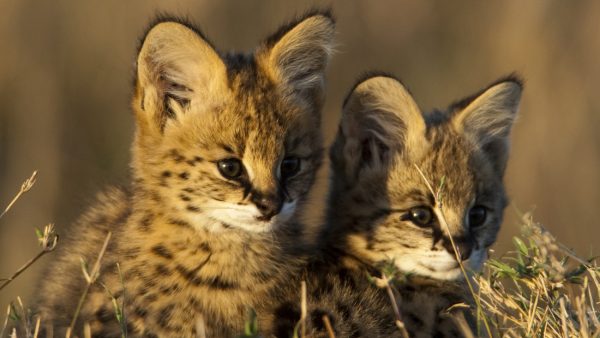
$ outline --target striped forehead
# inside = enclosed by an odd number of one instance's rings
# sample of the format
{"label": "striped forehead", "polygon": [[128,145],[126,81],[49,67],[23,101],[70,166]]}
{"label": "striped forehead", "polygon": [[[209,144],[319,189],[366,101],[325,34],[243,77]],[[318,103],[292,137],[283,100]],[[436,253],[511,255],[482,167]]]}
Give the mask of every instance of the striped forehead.
{"label": "striped forehead", "polygon": [[442,191],[446,204],[463,207],[470,202],[473,197],[476,190],[476,185],[474,172],[471,164],[471,160],[473,153],[473,147],[468,141],[449,128],[440,127],[430,131],[430,149],[424,157],[422,161],[422,169],[425,175],[429,175],[429,179],[438,184],[438,188],[443,182]]}
{"label": "striped forehead", "polygon": [[228,81],[233,94],[234,102],[231,113],[240,117],[244,121],[237,126],[245,137],[245,150],[252,153],[268,155],[268,153],[276,153],[280,151],[286,136],[288,127],[293,117],[292,107],[288,107],[286,102],[282,99],[277,87],[256,65],[253,58],[247,57],[242,59],[238,57],[229,63]]}
{"label": "striped forehead", "polygon": [[441,188],[442,197],[445,205],[454,207],[463,208],[470,203],[476,190],[475,176],[471,163],[471,157],[472,151],[468,142],[451,131],[443,130],[430,130],[428,134],[428,145],[422,156],[416,160],[402,157],[401,164],[394,169],[395,174],[391,176],[392,180],[388,185],[390,192],[390,197],[400,204],[409,200],[426,204],[433,204],[434,198],[422,176],[415,167],[415,165],[420,169],[435,191]]}

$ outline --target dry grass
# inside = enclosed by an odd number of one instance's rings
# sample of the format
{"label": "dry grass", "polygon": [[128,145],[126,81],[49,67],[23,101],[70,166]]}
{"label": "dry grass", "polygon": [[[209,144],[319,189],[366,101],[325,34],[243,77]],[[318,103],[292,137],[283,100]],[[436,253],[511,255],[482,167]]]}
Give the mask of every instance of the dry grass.
{"label": "dry grass", "polygon": [[485,272],[475,279],[479,289],[478,296],[485,314],[493,329],[493,337],[600,337],[600,312],[598,311],[600,303],[600,271],[594,259],[586,260],[580,258],[559,242],[541,225],[533,221],[530,213],[523,216],[523,234],[521,238],[514,238],[515,251],[509,253],[498,259],[491,259],[486,263]]}

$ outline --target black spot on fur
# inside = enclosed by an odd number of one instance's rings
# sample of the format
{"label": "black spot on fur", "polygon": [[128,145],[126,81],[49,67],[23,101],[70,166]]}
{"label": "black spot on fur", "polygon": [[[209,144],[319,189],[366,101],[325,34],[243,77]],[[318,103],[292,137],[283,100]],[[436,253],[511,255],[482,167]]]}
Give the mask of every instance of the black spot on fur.
{"label": "black spot on fur", "polygon": [[[350,306],[344,303],[338,301],[336,304],[336,307],[339,312],[345,320],[348,320],[350,317],[352,313],[352,310]],[[330,321],[334,320],[332,319],[334,318],[330,318]]]}
{"label": "black spot on fur", "polygon": [[113,313],[104,307],[102,307],[96,311],[95,315],[98,321],[102,323],[108,323],[114,321],[116,321],[116,318]]}
{"label": "black spot on fur", "polygon": [[410,313],[405,314],[406,317],[417,330],[422,329],[424,326],[424,321],[416,315],[414,313],[410,312]]}
{"label": "black spot on fur", "polygon": [[168,328],[170,325],[171,316],[175,306],[171,304],[159,310],[159,316],[157,322],[162,328]]}
{"label": "black spot on fur", "polygon": [[175,149],[172,149],[169,154],[169,155],[176,163],[180,163],[186,160],[186,158],[182,155]]}
{"label": "black spot on fur", "polygon": [[168,222],[169,224],[178,226],[183,227],[191,227],[191,225],[187,222],[183,220],[179,219],[169,219]]}
{"label": "black spot on fur", "polygon": [[144,231],[148,231],[150,230],[153,219],[153,215],[149,213],[142,218],[142,219],[139,224],[140,229]]}
{"label": "black spot on fur", "polygon": [[155,269],[156,273],[162,276],[167,276],[171,274],[171,272],[166,266],[162,264],[159,264],[155,266]]}
{"label": "black spot on fur", "polygon": [[275,311],[276,324],[275,332],[277,337],[290,337],[297,322],[300,318],[300,312],[295,303],[288,303],[281,304]]}
{"label": "black spot on fur", "polygon": [[92,338],[120,338],[122,334],[118,331],[112,330],[109,328],[105,328],[92,334]]}
{"label": "black spot on fur", "polygon": [[239,288],[239,285],[235,283],[222,280],[221,278],[215,277],[203,283],[211,288],[221,290],[230,290],[234,289]]}
{"label": "black spot on fur", "polygon": [[135,334],[137,330],[135,330],[135,328],[132,322],[128,321],[127,320],[126,325],[127,332],[130,336],[131,335]]}
{"label": "black spot on fur", "polygon": [[198,275],[198,273],[210,259],[211,255],[208,255],[206,259],[193,269],[189,269],[182,265],[178,264],[176,267],[176,271],[190,283],[197,286],[203,284],[203,280]]}
{"label": "black spot on fur", "polygon": [[350,338],[354,338],[365,337],[369,335],[363,335],[362,332],[361,328],[358,323],[357,323],[353,321],[350,326],[351,328]]}
{"label": "black spot on fur", "polygon": [[197,206],[193,205],[187,205],[186,208],[188,211],[198,213],[196,212],[200,212],[201,209]]}
{"label": "black spot on fur", "polygon": [[149,291],[149,287],[145,285],[142,285],[141,287],[136,290],[135,295],[137,295],[139,297],[146,295]]}
{"label": "black spot on fur", "polygon": [[162,245],[157,245],[153,247],[152,247],[151,251],[156,255],[167,259],[172,259],[173,257],[173,255],[170,250],[165,247]]}
{"label": "black spot on fur", "polygon": [[172,173],[169,171],[163,171],[161,175],[162,177],[166,178],[171,177]]}
{"label": "black spot on fur", "polygon": [[210,252],[211,250],[210,244],[207,242],[202,242],[199,246],[200,249],[206,252]]}
{"label": "black spot on fur", "polygon": [[182,194],[180,194],[179,197],[182,201],[187,202],[191,201],[191,198],[189,196]]}
{"label": "black spot on fur", "polygon": [[198,272],[208,260],[207,260],[201,264],[193,270],[188,269],[181,265],[177,265],[176,271],[190,283],[195,286],[206,286],[210,288],[221,290],[229,290],[234,289],[239,287],[237,284],[223,280],[217,276],[210,278],[203,278],[197,274]]}
{"label": "black spot on fur", "polygon": [[137,258],[139,254],[140,250],[139,248],[135,247],[132,248],[124,249],[123,254],[126,258],[133,259]]}
{"label": "black spot on fur", "polygon": [[180,286],[177,284],[174,284],[170,285],[164,285],[159,288],[159,291],[164,295],[165,295],[169,296],[175,294],[179,289],[180,291]]}
{"label": "black spot on fur", "polygon": [[178,175],[182,180],[187,180],[189,177],[189,173],[187,172],[183,172]]}
{"label": "black spot on fur", "polygon": [[155,302],[158,299],[158,295],[155,293],[148,293],[144,298],[145,301],[151,303]]}

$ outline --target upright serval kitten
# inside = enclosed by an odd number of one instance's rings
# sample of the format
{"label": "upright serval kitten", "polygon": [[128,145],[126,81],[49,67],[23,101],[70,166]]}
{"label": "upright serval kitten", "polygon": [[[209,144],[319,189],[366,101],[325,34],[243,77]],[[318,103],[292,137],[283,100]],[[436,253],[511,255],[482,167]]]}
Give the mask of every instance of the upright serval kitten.
{"label": "upright serval kitten", "polygon": [[[79,257],[92,264],[108,231],[112,231],[112,239],[103,261],[100,280],[93,286],[83,306],[75,331],[79,335],[85,322],[90,325],[93,337],[120,337],[123,328],[132,336],[190,337],[196,335],[196,325],[203,322],[208,337],[233,337],[242,331],[248,309],[259,309],[278,295],[278,285],[301,267],[302,227],[294,217],[301,210],[322,158],[320,117],[324,96],[324,73],[332,48],[335,22],[329,13],[317,11],[306,15],[282,28],[266,40],[252,54],[220,54],[193,25],[178,20],[162,19],[153,24],[143,39],[137,58],[135,93],[132,104],[136,123],[136,132],[132,150],[133,183],[129,189],[115,188],[108,189],[70,232],[70,238],[62,243],[61,253],[52,262],[40,291],[39,308],[43,321],[53,327],[55,335],[62,336],[72,317],[84,283]],[[104,287],[109,290],[124,307],[126,327],[118,325],[111,300]],[[116,268],[118,262],[122,273],[122,282]]]}
{"label": "upright serval kitten", "polygon": [[[517,77],[510,77],[499,80],[482,91],[451,105],[447,110],[422,113],[410,94],[399,81],[388,75],[372,75],[359,82],[344,102],[342,118],[336,140],[331,149],[332,181],[328,209],[327,226],[323,234],[324,255],[313,262],[306,273],[308,296],[308,332],[317,337],[328,337],[322,317],[327,314],[338,337],[403,337],[395,324],[396,317],[386,290],[376,288],[366,275],[380,277],[385,265],[392,264],[400,277],[405,274],[406,280],[395,284],[400,313],[410,337],[461,337],[462,333],[453,316],[446,312],[453,304],[470,301],[457,257],[461,257],[467,269],[477,271],[485,260],[488,248],[495,242],[507,201],[503,181],[509,150],[509,135],[517,112],[523,84]],[[298,297],[296,293],[275,310],[283,319],[277,328],[279,336],[289,336],[294,322],[298,320]],[[435,210],[439,206],[424,177],[439,191],[443,205],[443,214],[448,226],[447,230]],[[452,248],[450,236],[454,239],[459,255]]]}

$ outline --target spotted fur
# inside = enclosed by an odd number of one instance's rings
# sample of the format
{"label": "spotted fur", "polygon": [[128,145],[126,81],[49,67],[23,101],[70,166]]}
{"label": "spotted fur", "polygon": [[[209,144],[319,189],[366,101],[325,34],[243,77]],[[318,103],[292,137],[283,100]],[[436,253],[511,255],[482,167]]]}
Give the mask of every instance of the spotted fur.
{"label": "spotted fur", "polygon": [[[411,337],[463,337],[456,320],[462,309],[453,305],[470,302],[456,256],[450,241],[451,235],[468,270],[477,271],[485,259],[486,251],[495,241],[506,204],[503,177],[507,159],[509,133],[517,112],[522,86],[516,76],[500,80],[478,94],[451,106],[447,110],[422,113],[410,94],[398,80],[386,75],[373,75],[359,82],[345,101],[339,131],[331,150],[332,176],[327,227],[323,235],[324,256],[314,260],[307,273],[309,318],[318,318],[307,322],[311,334],[318,337],[329,337],[320,321],[323,313],[329,316],[337,337],[403,337],[394,323],[396,319],[386,290],[373,286],[367,276],[381,277],[381,270],[392,263],[403,281],[395,284],[395,292],[402,318]],[[431,210],[439,206],[419,170],[440,194],[449,234],[434,214],[431,222],[420,226],[412,220],[411,212],[416,206]],[[483,206],[487,212],[484,222],[475,226],[468,214],[475,206]],[[283,323],[280,330],[290,335],[290,326]]]}
{"label": "spotted fur", "polygon": [[[79,256],[92,263],[108,230],[113,233],[102,267],[100,280],[91,289],[79,317],[75,332],[81,332],[83,323],[89,323],[94,337],[120,337],[121,333],[107,289],[125,306],[126,327],[130,336],[194,336],[201,318],[210,337],[230,337],[242,332],[247,311],[267,304],[278,295],[278,285],[301,266],[303,245],[302,227],[294,216],[301,211],[322,156],[320,116],[324,95],[324,73],[332,48],[334,21],[329,13],[316,11],[308,14],[291,23],[266,40],[251,54],[221,54],[190,24],[170,19],[161,19],[152,26],[143,39],[137,60],[135,92],[132,104],[137,126],[132,151],[133,182],[130,189],[110,189],[74,227],[51,266],[40,291],[39,310],[45,322],[54,327],[54,333],[61,337],[74,312],[83,284]],[[226,176],[218,167],[232,159],[242,166],[238,176]],[[286,158],[297,159],[298,166],[292,175],[283,176],[282,163]],[[118,262],[122,273],[122,282],[116,268]]]}

